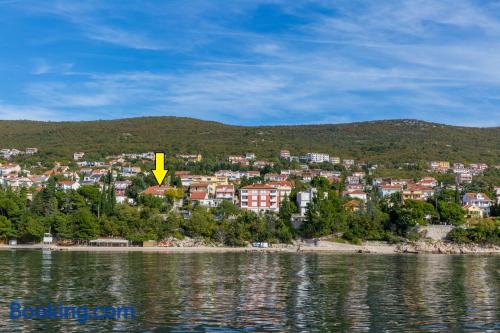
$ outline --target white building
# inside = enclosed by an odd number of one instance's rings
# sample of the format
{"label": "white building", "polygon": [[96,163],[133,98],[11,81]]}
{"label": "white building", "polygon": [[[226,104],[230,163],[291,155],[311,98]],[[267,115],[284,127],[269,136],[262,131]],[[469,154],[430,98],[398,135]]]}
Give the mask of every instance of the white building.
{"label": "white building", "polygon": [[84,152],[76,152],[73,154],[73,158],[76,162],[77,161],[83,158],[85,154]]}
{"label": "white building", "polygon": [[328,154],[318,153],[307,153],[306,156],[307,161],[313,163],[319,163],[328,162],[330,161],[330,157]]}
{"label": "white building", "polygon": [[314,188],[310,188],[305,191],[302,191],[297,193],[296,202],[298,208],[301,216],[305,216],[309,205],[317,194],[317,190]]}
{"label": "white building", "polygon": [[468,172],[462,172],[456,174],[456,183],[461,184],[470,184],[472,181],[472,174]]}
{"label": "white building", "polygon": [[483,216],[488,216],[490,212],[490,206],[491,208],[493,202],[492,201],[485,193],[465,193],[462,199],[462,202],[464,206],[470,206],[478,208],[482,210],[483,212]]}

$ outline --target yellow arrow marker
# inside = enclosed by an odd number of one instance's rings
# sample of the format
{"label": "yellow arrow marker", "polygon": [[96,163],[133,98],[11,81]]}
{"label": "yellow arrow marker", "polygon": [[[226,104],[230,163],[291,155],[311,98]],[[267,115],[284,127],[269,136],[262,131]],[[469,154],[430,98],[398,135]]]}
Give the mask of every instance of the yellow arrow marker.
{"label": "yellow arrow marker", "polygon": [[152,171],[158,183],[158,185],[162,185],[167,173],[167,170],[165,170],[165,154],[163,153],[155,153],[155,167]]}

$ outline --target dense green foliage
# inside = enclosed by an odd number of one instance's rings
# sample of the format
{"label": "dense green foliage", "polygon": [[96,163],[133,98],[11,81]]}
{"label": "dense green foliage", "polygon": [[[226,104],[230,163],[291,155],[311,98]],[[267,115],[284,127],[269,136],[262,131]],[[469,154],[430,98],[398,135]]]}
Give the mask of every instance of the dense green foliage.
{"label": "dense green foliage", "polygon": [[456,228],[451,231],[448,235],[448,239],[455,242],[462,243],[482,243],[495,244],[500,245],[500,220],[498,219],[496,220],[485,220],[481,221],[475,226],[471,228],[466,229],[460,228]]}
{"label": "dense green foliage", "polygon": [[269,126],[247,127],[230,125],[187,118],[167,117],[148,118],[85,122],[0,121],[0,141],[3,147],[23,148],[32,146],[40,148],[40,156],[47,158],[69,158],[74,151],[84,151],[96,157],[114,153],[165,150],[169,153],[200,153],[211,158],[224,158],[230,154],[239,154],[249,151],[256,152],[258,157],[276,157],[280,149],[286,148],[296,155],[311,151],[319,151],[347,158],[353,158],[397,166],[405,162],[412,162],[434,160],[448,160],[460,162],[484,162],[492,164],[500,164],[500,128],[475,128],[450,126],[411,120],[379,121],[333,125]]}

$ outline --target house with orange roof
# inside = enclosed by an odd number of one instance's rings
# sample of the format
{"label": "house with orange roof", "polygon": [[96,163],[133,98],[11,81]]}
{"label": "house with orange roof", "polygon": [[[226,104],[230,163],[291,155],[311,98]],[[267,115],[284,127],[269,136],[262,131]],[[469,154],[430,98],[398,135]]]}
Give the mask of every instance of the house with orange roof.
{"label": "house with orange roof", "polygon": [[61,180],[57,181],[57,187],[65,191],[74,190],[78,190],[80,187],[80,185],[78,181],[70,180]]}
{"label": "house with orange roof", "polygon": [[404,189],[402,193],[403,195],[403,200],[411,200],[424,201],[430,198],[434,195],[434,190],[431,188],[414,184],[410,184]]}
{"label": "house with orange roof", "polygon": [[282,200],[286,197],[289,197],[294,186],[293,182],[284,180],[280,181],[273,181],[266,183],[269,185],[279,190],[280,200]]}

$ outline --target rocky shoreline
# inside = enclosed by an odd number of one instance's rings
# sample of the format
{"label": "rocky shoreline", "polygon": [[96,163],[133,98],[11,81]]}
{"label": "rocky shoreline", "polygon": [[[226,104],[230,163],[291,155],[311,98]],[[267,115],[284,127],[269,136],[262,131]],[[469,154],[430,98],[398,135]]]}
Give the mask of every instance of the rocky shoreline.
{"label": "rocky shoreline", "polygon": [[423,240],[415,242],[409,242],[395,245],[382,242],[368,242],[358,245],[321,240],[317,242],[297,242],[294,244],[274,244],[270,247],[264,248],[258,248],[250,246],[244,247],[230,247],[211,244],[204,244],[200,243],[196,240],[184,240],[180,242],[174,242],[157,246],[140,247],[136,246],[122,247],[65,246],[35,244],[37,245],[20,245],[12,246],[6,245],[0,246],[0,250],[33,250],[66,251],[109,252],[147,252],[170,253],[214,253],[233,252],[298,253],[352,253],[375,254],[477,254],[481,255],[500,254],[500,247],[493,245],[488,246],[476,244],[459,244],[446,241],[439,241]]}
{"label": "rocky shoreline", "polygon": [[429,254],[500,254],[500,247],[493,245],[469,244],[460,244],[447,241],[424,241],[410,242],[405,243],[396,246],[396,252],[400,253]]}

